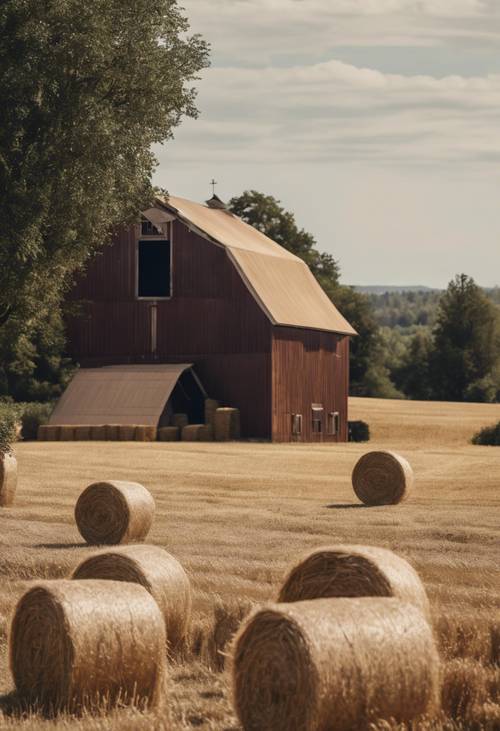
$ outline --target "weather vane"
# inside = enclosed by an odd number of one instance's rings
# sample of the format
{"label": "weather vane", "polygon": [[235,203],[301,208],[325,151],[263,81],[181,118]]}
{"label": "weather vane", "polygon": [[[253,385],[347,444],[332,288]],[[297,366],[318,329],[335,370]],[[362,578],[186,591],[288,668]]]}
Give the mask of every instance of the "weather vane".
{"label": "weather vane", "polygon": [[218,184],[216,180],[213,178],[210,184],[212,187],[212,192],[215,197],[215,186]]}

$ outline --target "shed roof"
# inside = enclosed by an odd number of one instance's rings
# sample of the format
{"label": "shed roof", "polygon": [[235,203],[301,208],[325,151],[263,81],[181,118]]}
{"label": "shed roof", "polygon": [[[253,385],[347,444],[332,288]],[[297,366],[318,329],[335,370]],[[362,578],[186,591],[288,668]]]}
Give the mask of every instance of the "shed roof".
{"label": "shed roof", "polygon": [[107,424],[157,426],[166,404],[179,378],[184,371],[192,367],[192,364],[138,365],[109,366],[90,369],[79,369],[58,402],[50,418],[49,424],[60,425],[100,425]]}
{"label": "shed roof", "polygon": [[172,210],[186,225],[224,247],[251,292],[273,324],[331,331],[347,335],[356,335],[356,331],[340,313],[322,289],[303,260],[285,249],[253,227],[227,211],[212,208],[181,198],[171,196],[162,202],[168,209]]}

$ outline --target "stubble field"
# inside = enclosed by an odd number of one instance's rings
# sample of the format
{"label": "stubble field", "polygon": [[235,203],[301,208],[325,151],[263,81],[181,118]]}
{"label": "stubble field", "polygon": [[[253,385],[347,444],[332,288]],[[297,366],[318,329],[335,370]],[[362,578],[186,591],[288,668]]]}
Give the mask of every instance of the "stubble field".
{"label": "stubble field", "polygon": [[[500,406],[351,399],[350,417],[368,420],[373,434],[371,443],[328,446],[243,443],[221,444],[22,443],[16,446],[19,465],[18,497],[14,508],[0,512],[0,729],[141,729],[236,731],[240,728],[231,708],[230,683],[224,668],[227,641],[251,605],[274,599],[286,567],[309,549],[331,543],[358,543],[389,547],[409,560],[421,575],[430,598],[436,632],[445,662],[445,715],[424,728],[500,729],[499,612],[500,566],[500,449],[469,445],[470,435],[481,426],[500,420]],[[157,513],[149,541],[164,547],[181,561],[193,581],[195,604],[189,649],[171,667],[169,690],[169,716],[128,710],[96,717],[45,719],[36,715],[23,715],[16,702],[7,659],[8,626],[15,603],[32,580],[66,577],[81,559],[93,551],[83,544],[73,521],[74,503],[87,484],[101,479],[128,479],[144,483],[156,497]],[[392,448],[408,458],[416,474],[416,491],[410,502],[396,507],[367,508],[360,506],[351,488],[350,475],[355,462],[366,450]],[[389,723],[380,728],[397,728]]]}

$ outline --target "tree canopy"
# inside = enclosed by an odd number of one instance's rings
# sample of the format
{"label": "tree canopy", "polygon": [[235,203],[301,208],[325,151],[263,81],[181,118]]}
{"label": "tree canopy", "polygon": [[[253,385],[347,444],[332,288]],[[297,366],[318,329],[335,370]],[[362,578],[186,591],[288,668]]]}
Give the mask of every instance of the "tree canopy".
{"label": "tree canopy", "polygon": [[191,83],[208,63],[208,45],[197,35],[188,35],[188,23],[176,0],[93,0],[87,3],[76,0],[5,0],[0,6],[0,207],[3,213],[0,234],[0,326],[15,316],[27,323],[57,305],[74,272],[105,242],[113,226],[131,220],[152,197],[151,178],[156,162],[150,146],[168,140],[183,116],[196,116],[195,93]]}

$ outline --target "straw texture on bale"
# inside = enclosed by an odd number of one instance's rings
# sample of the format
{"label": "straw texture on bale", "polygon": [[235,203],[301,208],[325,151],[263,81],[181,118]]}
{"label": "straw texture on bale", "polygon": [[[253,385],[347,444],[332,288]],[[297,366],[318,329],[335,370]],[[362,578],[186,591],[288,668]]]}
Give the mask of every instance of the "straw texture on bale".
{"label": "straw texture on bale", "polygon": [[153,426],[149,426],[137,425],[135,429],[135,441],[146,442],[152,442],[157,440],[157,427]]}
{"label": "straw texture on bale", "polygon": [[179,427],[181,431],[184,427],[188,425],[189,421],[187,414],[181,413],[175,413],[177,414],[173,414],[172,421],[172,425]]}
{"label": "straw texture on bale", "polygon": [[91,434],[91,427],[86,425],[78,425],[74,427],[74,441],[89,441]]}
{"label": "straw texture on bale", "polygon": [[204,407],[205,423],[212,426],[214,429],[215,425],[215,413],[219,406],[219,402],[213,399],[207,398],[204,403]]}
{"label": "straw texture on bale", "polygon": [[226,407],[218,408],[215,413],[215,437],[216,441],[226,441],[235,440],[240,438],[240,414],[239,409]]}
{"label": "straw texture on bale", "polygon": [[180,563],[171,555],[162,548],[149,545],[134,545],[99,552],[82,561],[73,574],[72,579],[101,579],[139,583],[154,597],[165,619],[169,649],[174,651],[182,647],[186,639],[191,617],[192,596],[189,578]]}
{"label": "straw texture on bale", "polygon": [[418,608],[395,599],[365,598],[351,599],[339,598],[284,604],[272,604],[255,612],[239,632],[233,647],[233,688],[235,708],[245,731],[359,731],[378,719],[393,719],[397,722],[408,721],[424,714],[432,714],[438,707],[440,676],[439,658],[430,626]]}
{"label": "straw texture on bale", "polygon": [[386,451],[373,451],[362,456],[355,466],[352,475],[352,484],[356,495],[362,502],[368,505],[380,505],[397,504],[408,498],[412,490],[414,482],[413,470],[407,460],[394,452]]}
{"label": "straw texture on bale", "polygon": [[110,545],[145,540],[154,519],[155,503],[153,497],[146,488],[138,483],[121,481],[110,481],[94,483],[87,487],[80,496],[75,507],[75,518],[79,531],[84,539],[90,544],[97,545]]}
{"label": "straw texture on bale", "polygon": [[74,441],[74,426],[62,425],[64,426],[60,426],[59,433],[59,441]]}
{"label": "straw texture on bale", "polygon": [[109,441],[117,441],[119,438],[119,432],[120,426],[116,424],[107,424],[106,427],[106,439]]}
{"label": "straw texture on bale", "polygon": [[17,461],[15,455],[11,452],[0,454],[0,507],[9,507],[14,503],[17,486]]}
{"label": "straw texture on bale", "polygon": [[167,442],[174,441],[179,441],[180,437],[180,431],[179,427],[175,426],[167,426],[165,427],[161,427],[158,431],[158,440]]}
{"label": "straw texture on bale", "polygon": [[165,630],[163,618],[157,604],[144,588],[132,583],[100,581],[70,581],[60,580],[38,584],[26,592],[17,604],[10,634],[10,666],[17,690],[21,697],[52,712],[60,710],[78,711],[93,706],[104,707],[135,702],[142,707],[158,705],[162,699],[166,677]]}
{"label": "straw texture on bale", "polygon": [[426,617],[430,617],[430,607],[425,589],[417,573],[407,561],[388,549],[359,545],[335,545],[318,548],[312,551],[290,569],[279,592],[278,602],[293,602],[323,598],[342,597],[394,597],[412,604],[421,610]]}
{"label": "straw texture on bale", "polygon": [[135,431],[136,427],[133,425],[122,425],[119,427],[118,438],[121,441],[135,441]]}
{"label": "straw texture on bale", "polygon": [[95,425],[91,427],[91,440],[104,441],[106,440],[106,425]]}
{"label": "straw texture on bale", "polygon": [[182,441],[212,441],[213,437],[213,433],[211,425],[203,424],[192,424],[185,426],[182,430]]}
{"label": "straw texture on bale", "polygon": [[39,440],[48,441],[58,441],[59,439],[60,426],[48,425],[39,425],[37,436]]}

